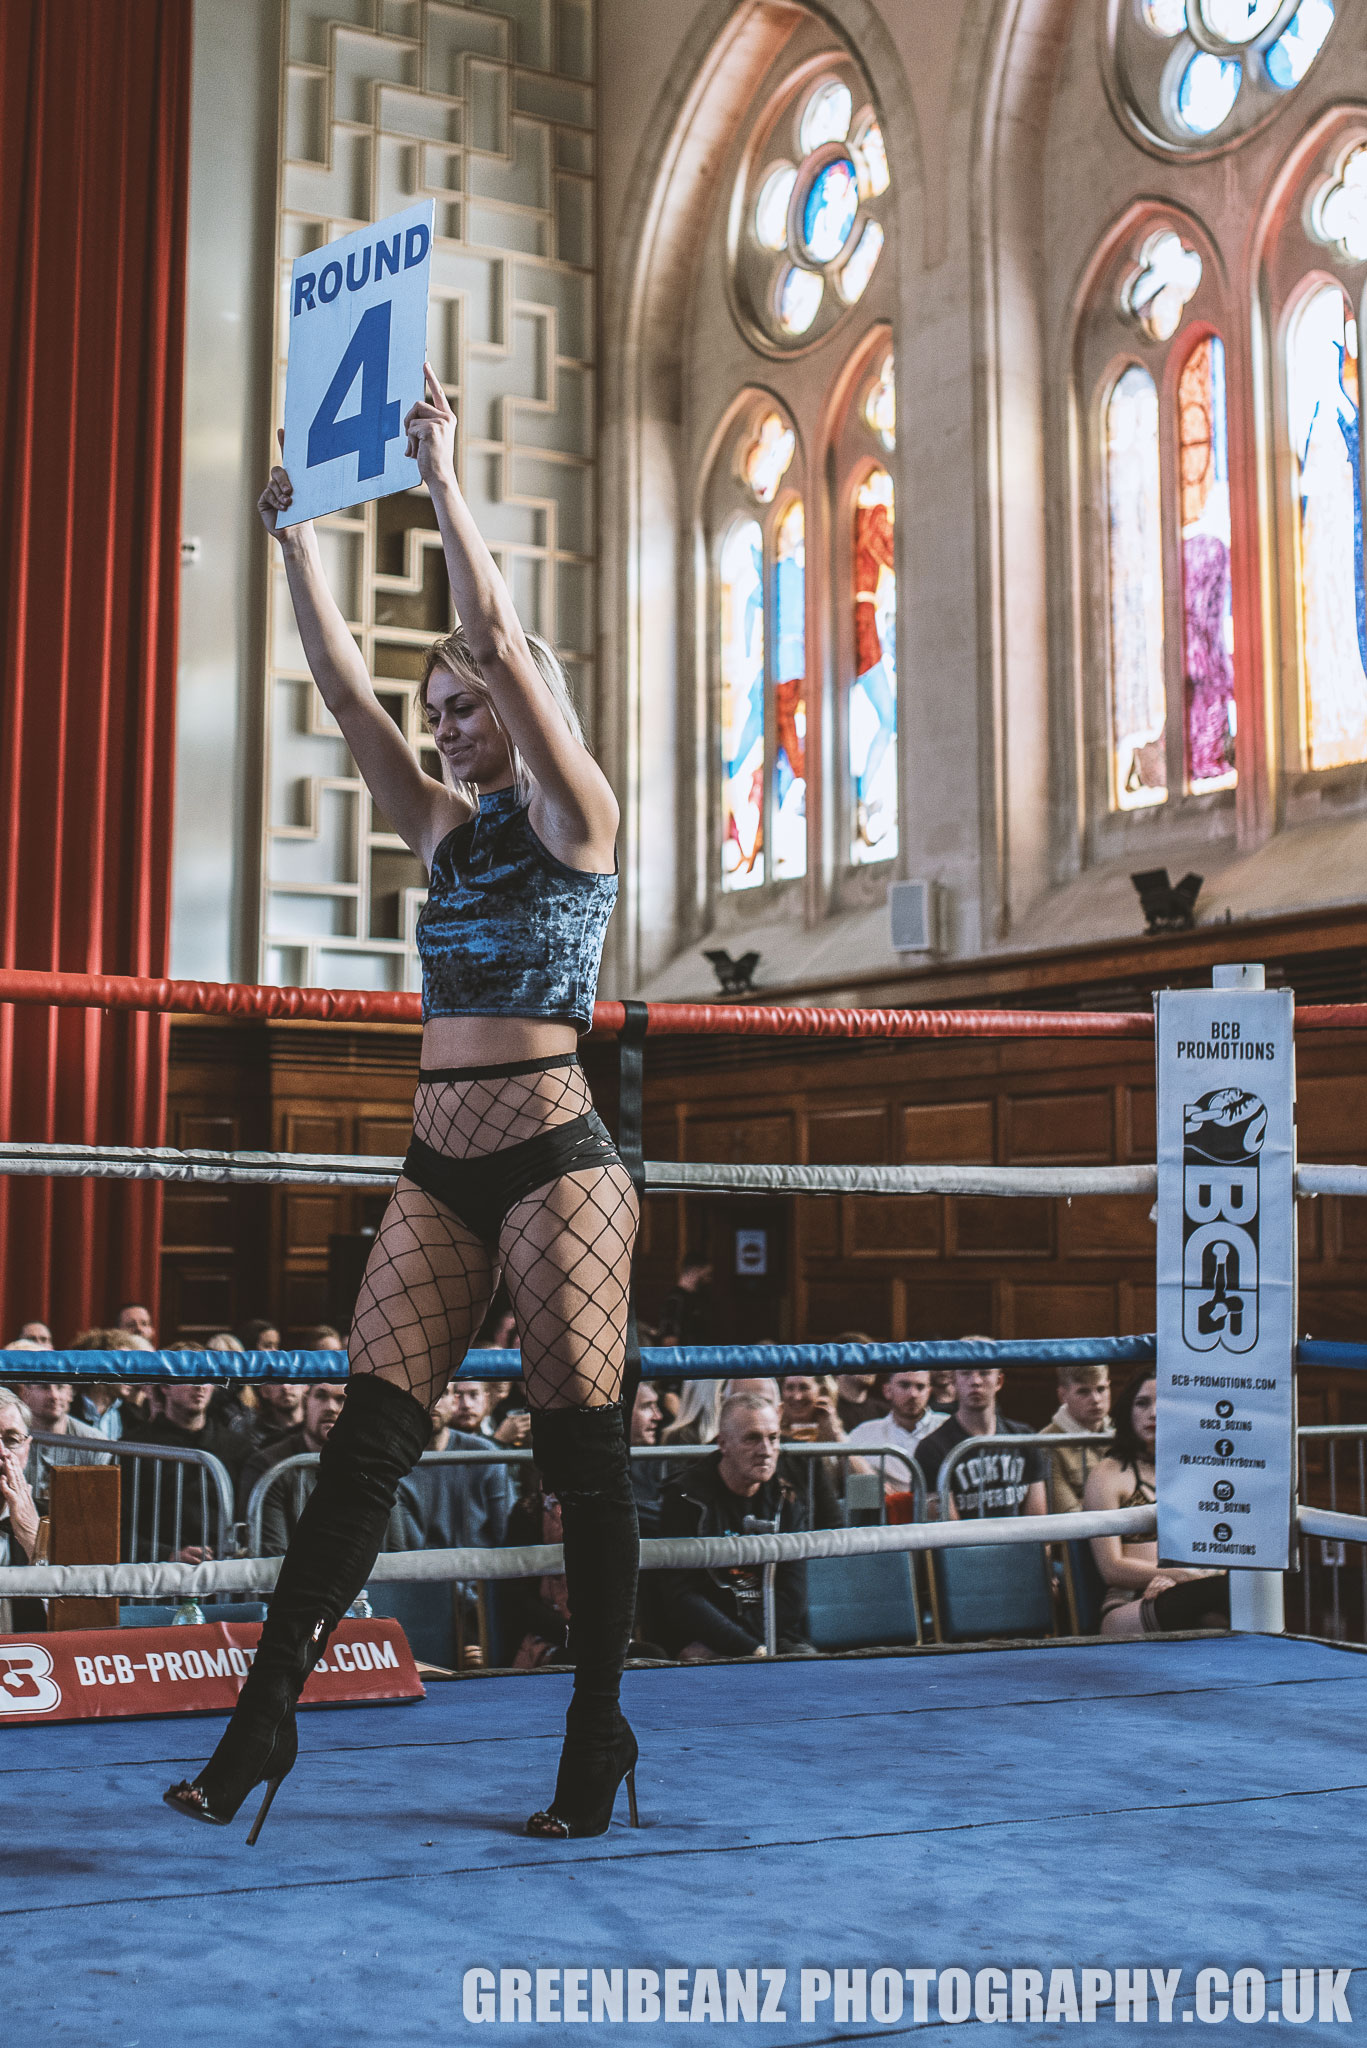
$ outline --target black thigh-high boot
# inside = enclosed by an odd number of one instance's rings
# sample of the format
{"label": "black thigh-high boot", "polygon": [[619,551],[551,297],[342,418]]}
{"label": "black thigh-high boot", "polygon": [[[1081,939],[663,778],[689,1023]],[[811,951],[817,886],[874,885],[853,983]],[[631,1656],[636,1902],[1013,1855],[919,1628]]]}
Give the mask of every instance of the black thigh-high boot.
{"label": "black thigh-high boot", "polygon": [[200,1819],[225,1825],[254,1786],[264,1781],[271,1788],[249,1840],[254,1840],[276,1786],[294,1765],[297,1748],[294,1708],[307,1677],[324,1652],[332,1631],[362,1590],[380,1548],[399,1485],[431,1442],[428,1411],[408,1392],[369,1372],[350,1379],[344,1406],[321,1451],[316,1484],[303,1509],[281,1566],[256,1653],[228,1726],[208,1764],[192,1783],[183,1782],[165,1793],[167,1803]]}
{"label": "black thigh-high boot", "polygon": [[597,1835],[607,1830],[618,1785],[626,1778],[633,1825],[637,1823],[633,1777],[638,1746],[619,1706],[619,1685],[633,1623],[639,1562],[639,1533],[621,1406],[532,1410],[533,1455],[547,1488],[560,1502],[574,1683],[554,1798],[550,1809],[533,1815],[526,1825],[530,1834],[554,1837]]}

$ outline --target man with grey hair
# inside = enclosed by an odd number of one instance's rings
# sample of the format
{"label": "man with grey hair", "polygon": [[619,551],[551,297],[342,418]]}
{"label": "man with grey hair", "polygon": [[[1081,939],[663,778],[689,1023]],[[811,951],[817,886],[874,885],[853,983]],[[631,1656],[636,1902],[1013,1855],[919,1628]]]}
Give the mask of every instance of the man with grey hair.
{"label": "man with grey hair", "polygon": [[[795,1485],[780,1456],[780,1424],[777,1406],[761,1393],[733,1393],[722,1404],[716,1451],[706,1459],[693,1461],[663,1489],[659,1533],[663,1538],[800,1530],[810,1527],[804,1487]],[[671,1648],[687,1662],[766,1655],[762,1566],[703,1569],[659,1573],[661,1622]],[[778,1651],[811,1652],[806,1639],[806,1572],[803,1564],[779,1565],[774,1579]],[[834,1526],[841,1516],[833,1496],[818,1502],[818,1526]]]}
{"label": "man with grey hair", "polygon": [[[31,1563],[37,1542],[40,1517],[25,1471],[30,1445],[31,1415],[20,1399],[6,1388],[0,1386],[0,1564],[13,1566]],[[38,1603],[0,1599],[0,1634],[45,1624]]]}

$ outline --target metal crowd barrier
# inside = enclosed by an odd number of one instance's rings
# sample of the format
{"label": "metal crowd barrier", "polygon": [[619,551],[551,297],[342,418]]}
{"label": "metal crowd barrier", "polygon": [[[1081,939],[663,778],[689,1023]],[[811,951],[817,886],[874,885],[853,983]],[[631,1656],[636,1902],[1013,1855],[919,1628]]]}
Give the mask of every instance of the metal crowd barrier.
{"label": "metal crowd barrier", "polygon": [[[1367,1533],[1344,1528],[1340,1534],[1317,1534],[1307,1531],[1303,1539],[1301,1563],[1302,1626],[1304,1634],[1323,1633],[1342,1640],[1367,1641]],[[1313,1517],[1316,1508],[1341,1517],[1367,1517],[1367,1424],[1304,1425],[1297,1429],[1298,1499]],[[1328,1611],[1318,1630],[1313,1624],[1320,1572],[1328,1576]],[[1352,1541],[1359,1552],[1355,1564],[1350,1560],[1346,1544]]]}
{"label": "metal crowd barrier", "polygon": [[[114,1458],[132,1466],[128,1499],[122,1503],[122,1529],[126,1536],[124,1563],[153,1562],[176,1558],[185,1546],[185,1495],[187,1472],[198,1474],[199,1542],[219,1559],[236,1553],[233,1485],[226,1467],[212,1454],[192,1449],[118,1439],[76,1439],[65,1433],[31,1430],[31,1442],[68,1453],[59,1460],[62,1465],[105,1463]],[[146,1557],[139,1552],[143,1528],[142,1502],[143,1466],[174,1467],[174,1484],[167,1504],[164,1473],[157,1471],[151,1498]],[[163,1542],[163,1509],[168,1508],[169,1533]]]}

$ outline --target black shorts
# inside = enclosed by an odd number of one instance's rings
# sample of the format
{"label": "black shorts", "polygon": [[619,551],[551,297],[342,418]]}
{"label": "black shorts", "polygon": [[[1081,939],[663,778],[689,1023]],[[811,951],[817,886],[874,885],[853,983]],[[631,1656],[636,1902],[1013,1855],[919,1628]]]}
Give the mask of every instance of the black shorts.
{"label": "black shorts", "polygon": [[413,1138],[403,1164],[404,1176],[449,1210],[479,1238],[494,1246],[509,1210],[528,1195],[573,1172],[620,1162],[614,1140],[594,1110],[549,1128],[528,1139],[488,1154],[457,1158],[440,1152]]}

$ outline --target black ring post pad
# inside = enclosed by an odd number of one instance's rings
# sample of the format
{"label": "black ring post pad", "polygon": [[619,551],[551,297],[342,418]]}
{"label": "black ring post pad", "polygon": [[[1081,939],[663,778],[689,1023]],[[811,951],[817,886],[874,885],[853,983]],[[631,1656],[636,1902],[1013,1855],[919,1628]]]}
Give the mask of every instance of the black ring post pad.
{"label": "black ring post pad", "polygon": [[[649,1016],[647,1004],[628,999],[623,1005],[625,1016],[619,1036],[618,1150],[640,1201],[644,1194],[643,1115],[644,1046]],[[634,1279],[629,1291],[628,1316],[621,1400],[628,1441],[636,1393],[641,1383],[640,1351],[634,1296]]]}

